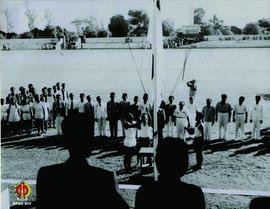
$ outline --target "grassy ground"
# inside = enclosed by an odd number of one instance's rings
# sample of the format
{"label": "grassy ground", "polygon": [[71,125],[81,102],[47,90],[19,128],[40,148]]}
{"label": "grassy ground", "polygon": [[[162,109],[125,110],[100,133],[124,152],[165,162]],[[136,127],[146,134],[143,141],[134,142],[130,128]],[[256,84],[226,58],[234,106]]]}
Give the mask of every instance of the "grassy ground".
{"label": "grassy ground", "polygon": [[249,40],[247,41],[206,41],[200,42],[195,44],[196,47],[201,48],[250,48],[254,47],[255,48],[263,48],[270,47],[270,40]]}
{"label": "grassy ground", "polygon": [[[186,182],[195,184],[203,188],[220,189],[254,190],[257,191],[269,191],[270,176],[268,175],[270,171],[270,150],[269,146],[270,136],[270,129],[265,129],[262,133],[264,137],[261,141],[248,140],[244,142],[238,141],[219,142],[211,144],[205,147],[204,156],[204,161],[202,170],[186,174],[182,180]],[[59,138],[52,136],[50,137],[15,140],[2,140],[2,148],[1,152],[2,162],[2,179],[12,179],[25,180],[36,179],[38,169],[43,166],[64,162],[68,157],[68,152],[61,147]],[[121,151],[121,139],[117,142],[110,142],[109,138],[104,139],[96,139],[96,148],[88,160],[92,165],[115,171],[116,171],[119,183],[130,183],[132,178],[139,174],[139,169],[136,165],[137,161],[136,157],[133,158],[134,173],[128,175],[123,173],[123,155]],[[221,195],[215,194],[205,194],[205,198],[207,203],[207,208],[247,208],[252,196]],[[135,190],[120,190],[122,195],[132,208],[134,206]],[[16,200],[14,193],[14,185],[10,184],[2,184],[2,189],[9,186],[11,198],[11,203]],[[190,165],[195,165],[195,156],[191,149],[190,160]],[[35,200],[35,186],[31,185],[33,190],[29,200]]]}

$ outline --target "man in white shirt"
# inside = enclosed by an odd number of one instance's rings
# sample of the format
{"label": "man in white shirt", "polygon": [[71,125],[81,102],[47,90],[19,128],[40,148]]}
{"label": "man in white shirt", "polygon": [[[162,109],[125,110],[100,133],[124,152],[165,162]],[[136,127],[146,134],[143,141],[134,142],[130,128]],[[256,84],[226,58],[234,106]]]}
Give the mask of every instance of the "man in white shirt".
{"label": "man in white shirt", "polygon": [[259,104],[261,99],[260,95],[255,97],[256,103],[251,109],[250,123],[253,123],[252,135],[252,139],[260,140],[260,133],[261,125],[263,122],[263,106]]}
{"label": "man in white shirt", "polygon": [[173,137],[174,133],[174,122],[173,118],[174,112],[176,108],[176,106],[173,101],[174,99],[174,97],[173,96],[169,96],[169,103],[165,105],[165,111],[166,121],[167,137]]}
{"label": "man in white shirt", "polygon": [[74,102],[74,95],[75,94],[71,93],[69,95],[70,101],[69,99],[66,103],[66,114],[69,116],[73,116],[77,114],[78,112],[78,104],[75,100]]}
{"label": "man in white shirt", "polygon": [[[174,115],[176,124],[176,134],[177,138],[179,138],[185,140],[185,128],[186,126],[190,127],[189,115],[187,111],[184,108],[185,103],[182,100],[179,104],[179,108],[178,108],[174,111]],[[187,124],[188,122],[188,126]]]}
{"label": "man in white shirt", "polygon": [[196,114],[198,111],[197,105],[194,102],[194,101],[193,97],[189,97],[189,103],[187,104],[187,108],[189,115],[190,123],[191,127],[194,127],[195,126],[195,122]]}
{"label": "man in white shirt", "polygon": [[239,128],[241,131],[240,139],[243,140],[244,138],[244,129],[245,123],[247,123],[248,114],[247,111],[247,107],[242,103],[246,100],[245,99],[242,95],[239,99],[239,104],[237,104],[234,106],[233,115],[233,122],[235,122],[235,138],[237,141],[238,137]]}
{"label": "man in white shirt", "polygon": [[106,126],[107,110],[106,105],[101,102],[101,98],[99,95],[97,98],[96,96],[97,103],[94,108],[95,118],[98,124],[98,128],[99,130],[100,136],[106,136]]}
{"label": "man in white shirt", "polygon": [[145,113],[149,115],[150,115],[151,111],[151,106],[148,100],[148,95],[146,92],[143,96],[143,101],[140,106],[141,112],[141,114]]}
{"label": "man in white shirt", "polygon": [[[60,86],[60,82],[57,82],[56,85],[55,91],[55,95],[60,94],[62,98],[62,93]],[[64,99],[62,99],[62,100],[63,100]]]}
{"label": "man in white shirt", "polygon": [[79,116],[85,116],[85,105],[86,101],[83,99],[85,99],[85,95],[86,94],[82,93],[80,95],[80,101],[78,103],[78,110]]}

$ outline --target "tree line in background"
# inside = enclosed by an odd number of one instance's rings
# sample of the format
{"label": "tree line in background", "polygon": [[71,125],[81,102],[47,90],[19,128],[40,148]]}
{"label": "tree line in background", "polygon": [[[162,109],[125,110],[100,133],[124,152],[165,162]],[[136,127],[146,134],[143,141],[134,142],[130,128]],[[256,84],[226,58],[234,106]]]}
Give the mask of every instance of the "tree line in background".
{"label": "tree line in background", "polygon": [[[123,15],[116,15],[110,18],[110,21],[108,25],[108,30],[104,27],[103,23],[99,24],[96,17],[77,18],[70,22],[75,26],[77,32],[69,31],[63,27],[53,25],[53,14],[48,10],[46,10],[43,17],[46,22],[45,26],[42,30],[36,27],[37,14],[27,6],[25,13],[27,20],[29,31],[20,34],[14,33],[14,25],[11,18],[12,14],[10,10],[6,8],[4,12],[7,24],[6,29],[7,33],[0,31],[0,38],[52,38],[64,35],[67,37],[73,37],[82,35],[87,38],[98,37],[140,37],[147,36],[149,22],[149,18],[144,10],[129,10],[127,14],[127,18]],[[205,11],[201,8],[196,8],[194,11],[194,24],[199,24],[201,27],[200,35],[204,36],[209,35],[238,35],[242,34],[247,35],[270,34],[270,18],[261,19],[253,23],[249,23],[242,29],[236,26],[230,26],[224,25],[224,20],[222,20],[215,15],[208,21],[204,21]],[[178,36],[182,33],[181,28],[175,29],[173,21],[170,19],[166,19],[162,22],[163,36]]]}
{"label": "tree line in background", "polygon": [[251,23],[247,23],[244,27],[245,28],[240,28],[236,26],[232,26],[224,25],[224,20],[222,20],[215,15],[209,20],[204,22],[203,18],[205,14],[205,11],[201,8],[196,8],[194,11],[194,24],[199,24],[201,27],[201,31],[202,35],[239,35],[243,34],[244,35],[252,35],[269,34],[270,32],[270,18],[267,18],[261,19],[256,22]]}

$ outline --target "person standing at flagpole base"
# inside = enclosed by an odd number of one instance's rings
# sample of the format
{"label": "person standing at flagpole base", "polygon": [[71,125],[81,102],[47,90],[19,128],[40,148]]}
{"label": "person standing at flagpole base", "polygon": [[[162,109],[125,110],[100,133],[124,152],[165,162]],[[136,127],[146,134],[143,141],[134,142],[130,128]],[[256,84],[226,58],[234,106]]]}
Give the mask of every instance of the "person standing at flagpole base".
{"label": "person standing at flagpole base", "polygon": [[157,115],[158,119],[158,139],[159,141],[163,139],[163,130],[165,126],[166,117],[165,112],[165,102],[166,101],[162,100],[159,107]]}
{"label": "person standing at flagpole base", "polygon": [[263,122],[263,107],[260,103],[261,98],[260,96],[256,96],[255,98],[256,104],[255,103],[251,109],[250,123],[253,123],[252,133],[252,137],[250,138],[258,140],[261,139],[260,134],[261,125]]}
{"label": "person standing at flagpole base", "polygon": [[132,156],[135,154],[136,150],[137,141],[136,138],[136,130],[139,129],[140,129],[140,121],[134,121],[133,115],[130,113],[129,113],[126,119],[124,126],[126,135],[124,141],[124,154],[125,152],[124,159],[124,166],[125,172],[130,173],[131,173],[131,164]]}
{"label": "person standing at flagpole base", "polygon": [[174,113],[176,128],[176,137],[181,139],[184,140],[185,140],[185,127],[190,127],[190,124],[189,115],[186,109],[184,109],[185,103],[186,102],[182,101],[179,104],[179,108],[176,109]]}
{"label": "person standing at flagpole base", "polygon": [[[189,99],[189,103],[187,104],[187,108],[189,115],[190,122],[190,126],[194,128],[195,127],[196,115],[198,112],[198,108],[196,104],[194,102],[194,97],[190,96]],[[194,135],[190,135],[189,133],[189,137],[192,138],[194,138]]]}

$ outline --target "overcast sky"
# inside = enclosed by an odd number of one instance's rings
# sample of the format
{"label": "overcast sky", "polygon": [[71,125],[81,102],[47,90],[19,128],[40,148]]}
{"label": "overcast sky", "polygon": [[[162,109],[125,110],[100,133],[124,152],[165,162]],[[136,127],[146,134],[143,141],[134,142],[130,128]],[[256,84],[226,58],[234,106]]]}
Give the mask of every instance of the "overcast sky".
{"label": "overcast sky", "polygon": [[[27,20],[24,14],[27,5],[36,12],[37,16],[36,27],[43,29],[45,23],[44,14],[47,9],[53,14],[53,25],[59,25],[73,31],[77,30],[70,22],[77,18],[85,18],[91,16],[97,17],[99,24],[103,23],[105,28],[107,27],[110,17],[117,14],[127,15],[128,9],[143,9],[149,14],[151,10],[152,0],[121,0],[123,1],[113,0],[109,1],[105,0],[94,1],[90,0],[84,0],[80,1],[76,0],[48,0],[44,1],[38,0],[27,1],[21,0],[0,0],[2,4],[0,7],[2,11],[0,11],[3,14],[3,8],[6,7],[11,11],[11,15],[13,22],[15,31],[19,33],[24,32],[28,30],[27,24]],[[270,17],[270,0],[195,0],[161,0],[161,7],[162,15],[164,19],[168,18],[172,19],[176,29],[182,25],[191,24],[192,20],[192,13],[193,9],[199,7],[203,8],[206,13],[204,19],[206,21],[210,19],[215,13],[220,19],[223,19],[225,25],[235,25],[242,28],[246,23],[258,21],[258,19]],[[5,24],[3,21],[3,16],[1,17],[1,29],[5,28]]]}

